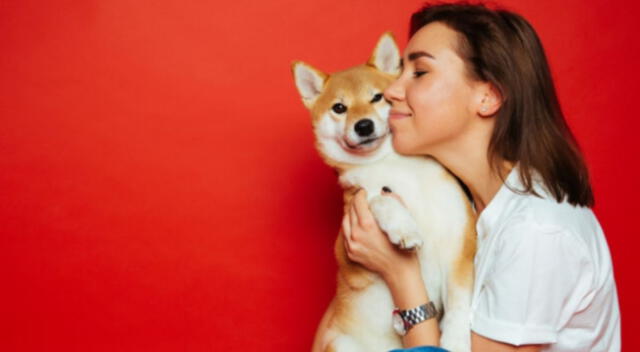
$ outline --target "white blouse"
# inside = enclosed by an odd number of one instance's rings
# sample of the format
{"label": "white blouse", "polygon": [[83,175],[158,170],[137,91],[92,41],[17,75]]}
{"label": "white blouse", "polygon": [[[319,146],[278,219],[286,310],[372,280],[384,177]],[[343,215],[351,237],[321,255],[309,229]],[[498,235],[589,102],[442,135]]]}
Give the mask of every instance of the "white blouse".
{"label": "white blouse", "polygon": [[[503,185],[481,214],[477,222],[478,248],[475,260],[476,277],[472,302],[471,328],[476,333],[494,340],[516,345],[531,344],[545,344],[543,351],[563,352],[568,351],[620,351],[620,321],[618,300],[609,250],[602,230],[591,209],[573,206],[566,202],[559,203],[545,191],[539,178],[533,187],[543,198],[528,194],[518,194]],[[504,182],[516,190],[523,189],[515,166]]]}

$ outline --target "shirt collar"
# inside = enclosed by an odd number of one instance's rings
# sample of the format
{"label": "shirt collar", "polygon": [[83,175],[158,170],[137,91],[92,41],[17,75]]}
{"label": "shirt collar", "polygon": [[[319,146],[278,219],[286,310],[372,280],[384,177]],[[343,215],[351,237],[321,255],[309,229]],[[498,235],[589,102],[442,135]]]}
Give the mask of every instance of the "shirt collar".
{"label": "shirt collar", "polygon": [[522,187],[519,176],[517,163],[508,174],[498,191],[480,214],[477,223],[476,229],[480,240],[484,239],[488,235],[487,230],[491,229],[493,231],[498,230],[496,226],[500,220],[501,214],[507,211],[506,206],[506,202],[513,193],[512,189],[518,190],[523,188]]}

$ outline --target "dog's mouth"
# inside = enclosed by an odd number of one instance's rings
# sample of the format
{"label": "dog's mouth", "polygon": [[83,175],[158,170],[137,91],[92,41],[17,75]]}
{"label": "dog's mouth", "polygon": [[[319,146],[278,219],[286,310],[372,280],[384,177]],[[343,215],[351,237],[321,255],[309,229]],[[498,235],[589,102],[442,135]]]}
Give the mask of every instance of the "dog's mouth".
{"label": "dog's mouth", "polygon": [[345,149],[350,152],[355,153],[368,153],[376,149],[384,140],[388,135],[388,133],[380,136],[367,138],[354,144],[350,142],[347,138],[343,138],[341,141]]}

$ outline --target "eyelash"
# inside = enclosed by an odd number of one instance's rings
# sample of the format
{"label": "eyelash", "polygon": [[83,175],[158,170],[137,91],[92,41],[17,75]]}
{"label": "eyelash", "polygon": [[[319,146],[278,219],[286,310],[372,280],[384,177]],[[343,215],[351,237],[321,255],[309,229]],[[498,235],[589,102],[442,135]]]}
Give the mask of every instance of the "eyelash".
{"label": "eyelash", "polygon": [[427,71],[415,71],[413,74],[414,77],[417,78],[427,73]]}

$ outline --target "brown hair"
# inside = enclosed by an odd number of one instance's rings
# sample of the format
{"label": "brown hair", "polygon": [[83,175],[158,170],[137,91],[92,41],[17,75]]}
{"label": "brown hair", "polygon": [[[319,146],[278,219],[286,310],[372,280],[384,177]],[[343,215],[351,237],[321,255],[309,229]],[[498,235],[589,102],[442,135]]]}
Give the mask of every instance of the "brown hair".
{"label": "brown hair", "polygon": [[497,114],[495,127],[489,144],[488,157],[493,169],[501,176],[501,161],[519,162],[519,175],[525,188],[522,192],[538,195],[533,188],[532,175],[536,170],[547,189],[559,203],[566,197],[570,204],[592,207],[595,202],[589,180],[588,171],[575,139],[568,126],[561,110],[542,45],[532,26],[521,15],[502,9],[491,9],[480,3],[459,2],[444,4],[428,4],[412,15],[410,25],[410,36],[429,23],[437,21],[446,25],[458,33],[457,53],[464,60],[468,76],[472,79],[490,82],[498,89],[502,97],[502,104]]}

